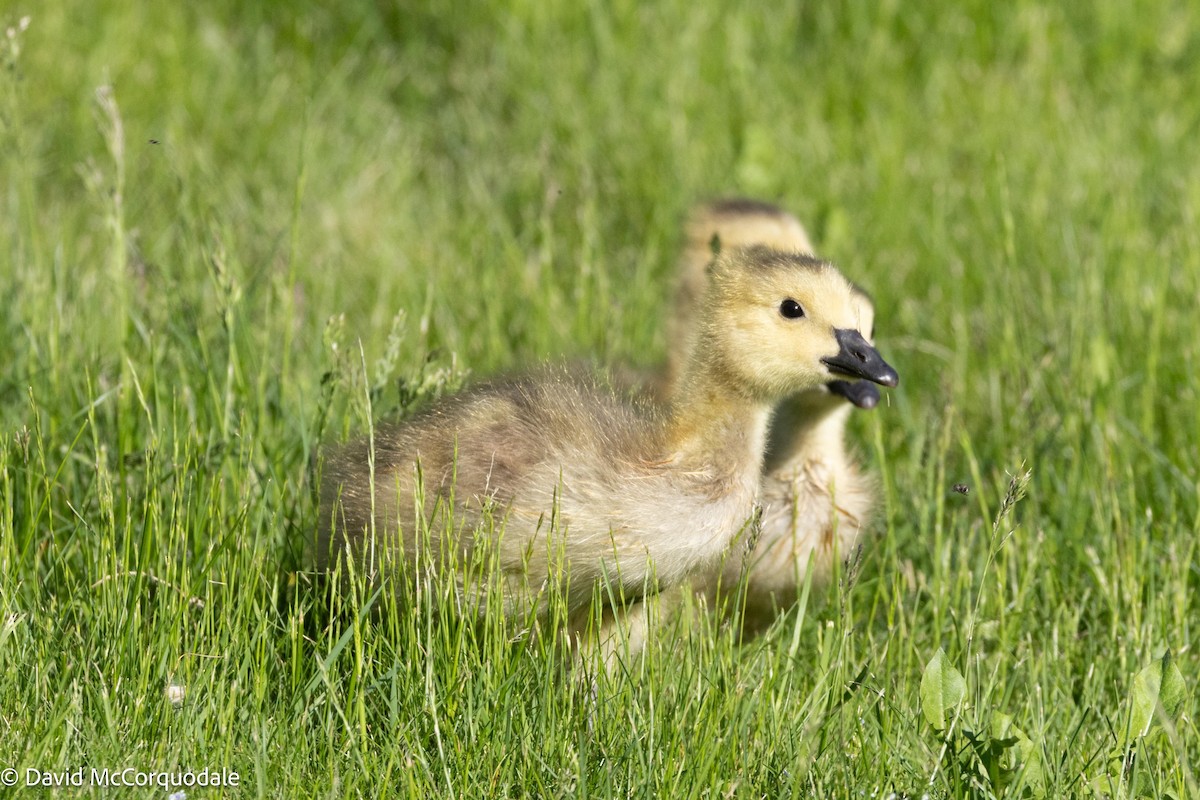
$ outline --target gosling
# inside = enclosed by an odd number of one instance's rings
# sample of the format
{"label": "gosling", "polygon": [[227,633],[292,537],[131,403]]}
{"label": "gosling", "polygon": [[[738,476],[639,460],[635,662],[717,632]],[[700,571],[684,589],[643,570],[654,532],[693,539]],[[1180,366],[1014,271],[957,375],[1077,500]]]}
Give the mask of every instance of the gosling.
{"label": "gosling", "polygon": [[[819,581],[831,574],[834,559],[851,555],[874,504],[875,483],[862,473],[846,450],[845,427],[852,405],[871,409],[879,402],[879,392],[871,382],[840,380],[800,392],[780,404],[771,424],[760,491],[762,516],[752,551],[743,546],[732,548],[722,567],[694,578],[694,588],[712,603],[729,594],[745,579],[741,622],[744,634],[763,629],[798,596],[798,588],[809,568]],[[786,252],[813,253],[812,244],[801,222],[778,206],[751,200],[724,200],[702,206],[693,211],[688,222],[686,243],[680,266],[676,313],[671,315],[667,377],[658,392],[669,395],[695,341],[696,332],[682,323],[693,298],[703,292],[714,249],[762,244]],[[875,309],[868,295],[855,286],[853,299],[860,328],[872,341]]]}
{"label": "gosling", "polygon": [[[409,567],[410,579],[431,568],[444,580],[451,579],[463,603],[502,601],[505,613],[518,614],[556,584],[572,621],[588,609],[598,586],[630,602],[713,568],[755,513],[771,409],[784,398],[843,376],[895,386],[898,376],[861,334],[861,304],[851,284],[831,265],[808,256],[758,248],[725,250],[714,262],[700,303],[680,311],[694,318],[697,335],[669,406],[634,403],[612,390],[553,371],[488,383],[448,399],[402,424],[380,427],[373,436],[335,451],[327,460],[322,481],[318,558],[325,566],[345,555],[370,576],[378,572],[381,553],[400,557]],[[463,567],[480,556],[502,580],[491,584]]]}
{"label": "gosling", "polygon": [[[853,557],[875,503],[877,490],[874,480],[862,472],[848,451],[844,430],[853,406],[872,409],[880,396],[874,385],[861,381],[833,381],[821,389],[800,392],[779,405],[770,429],[760,490],[762,516],[753,551],[732,547],[720,573],[720,585],[727,594],[744,577],[746,581],[741,616],[743,634],[752,634],[766,628],[783,610],[795,602],[808,572],[818,584],[830,579],[836,560]],[[857,293],[863,324],[870,332],[874,306],[866,295]],[[709,583],[708,594],[712,599],[716,588]]]}

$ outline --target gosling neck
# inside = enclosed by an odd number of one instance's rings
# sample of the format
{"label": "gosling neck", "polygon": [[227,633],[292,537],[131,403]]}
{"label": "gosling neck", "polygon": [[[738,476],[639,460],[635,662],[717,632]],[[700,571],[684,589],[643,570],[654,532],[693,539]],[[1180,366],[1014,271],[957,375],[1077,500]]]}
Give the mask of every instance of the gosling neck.
{"label": "gosling neck", "polygon": [[822,389],[797,394],[780,404],[774,417],[766,450],[764,473],[768,475],[792,471],[800,464],[814,460],[833,462],[845,460],[845,426],[853,407],[843,398],[828,394]]}
{"label": "gosling neck", "polygon": [[682,465],[707,472],[719,471],[730,474],[753,473],[756,479],[761,466],[772,409],[770,403],[738,391],[731,382],[711,373],[698,376],[692,373],[684,381],[672,403],[672,413],[667,428],[667,445]]}

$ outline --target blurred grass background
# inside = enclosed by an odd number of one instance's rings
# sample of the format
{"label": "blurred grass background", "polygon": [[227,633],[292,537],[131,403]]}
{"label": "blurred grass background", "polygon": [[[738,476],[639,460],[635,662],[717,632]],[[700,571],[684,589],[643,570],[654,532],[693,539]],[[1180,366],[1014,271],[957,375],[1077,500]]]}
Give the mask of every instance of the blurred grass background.
{"label": "blurred grass background", "polygon": [[[1169,648],[1190,684],[1198,672],[1200,427],[1196,384],[1200,250],[1200,11],[1192,4],[803,3],[767,10],[729,2],[514,3],[484,8],[261,2],[128,5],[104,1],[6,6],[0,98],[0,293],[0,494],[0,763],[45,768],[116,762],[240,769],[246,796],[590,794],[868,796],[1016,796],[1021,790],[957,774],[918,710],[921,667],[943,646],[971,687],[963,725],[981,730],[994,713],[1009,714],[1039,748],[1039,790],[1049,796],[1188,796],[1196,793],[1194,704],[1143,740],[1134,769],[1116,767],[1133,674]],[[875,295],[880,347],[904,378],[879,410],[855,416],[852,436],[883,482],[885,503],[859,572],[756,642],[738,646],[727,631],[668,636],[627,674],[601,680],[596,708],[565,688],[552,660],[412,610],[384,619],[347,611],[305,573],[304,547],[316,523],[307,470],[319,447],[473,376],[564,356],[652,366],[660,357],[680,219],[695,200],[734,193],[780,202],[807,223],[820,250]],[[1027,496],[994,527],[1011,476],[1032,470]],[[189,688],[181,709],[163,698],[171,681]]]}

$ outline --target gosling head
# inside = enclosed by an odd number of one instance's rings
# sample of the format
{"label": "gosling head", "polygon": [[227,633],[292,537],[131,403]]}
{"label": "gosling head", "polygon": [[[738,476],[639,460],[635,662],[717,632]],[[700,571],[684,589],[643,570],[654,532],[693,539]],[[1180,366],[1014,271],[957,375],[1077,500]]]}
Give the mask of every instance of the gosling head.
{"label": "gosling head", "polygon": [[833,265],[807,255],[781,252],[764,247],[738,248],[722,253],[713,265],[702,321],[704,357],[727,379],[749,395],[771,402],[805,389],[814,389],[836,380],[864,380],[885,386],[897,386],[899,379],[895,370],[887,364],[862,332],[872,333],[873,310],[863,296]]}
{"label": "gosling head", "polygon": [[690,243],[711,247],[715,250],[764,245],[783,251],[812,253],[814,248],[803,225],[792,215],[776,205],[746,198],[728,198],[696,207],[691,213],[688,224],[688,235]]}

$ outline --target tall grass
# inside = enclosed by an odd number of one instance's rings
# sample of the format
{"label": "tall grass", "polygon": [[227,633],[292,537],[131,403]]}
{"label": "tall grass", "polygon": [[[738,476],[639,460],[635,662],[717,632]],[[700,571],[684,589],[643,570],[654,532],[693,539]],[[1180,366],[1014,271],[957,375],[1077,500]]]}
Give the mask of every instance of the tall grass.
{"label": "tall grass", "polygon": [[[1189,685],[1198,673],[1200,453],[1196,304],[1200,296],[1200,12],[1184,2],[1078,7],[1036,3],[798,5],[759,11],[734,3],[530,3],[403,12],[383,4],[123,4],[103,0],[4,7],[0,67],[0,354],[0,768],[67,770],[82,766],[238,770],[245,796],[1020,796],[1196,796],[1194,698],[1130,742],[1135,676],[1168,650]],[[663,626],[647,654],[585,686],[564,669],[559,644],[496,616],[480,627],[457,623],[438,600],[400,606],[389,592],[350,593],[306,568],[316,515],[311,474],[319,449],[479,376],[554,357],[652,365],[660,359],[679,219],[692,201],[729,192],[777,200],[808,222],[821,251],[875,294],[880,345],[905,379],[878,410],[855,416],[851,435],[882,482],[881,512],[862,558],[758,639],[743,643],[710,618]],[[921,676],[939,648],[964,678],[954,731],[937,731],[922,714]],[[1006,785],[987,772],[963,730],[1021,772]],[[1023,731],[1035,755],[1003,741],[999,714]]]}

